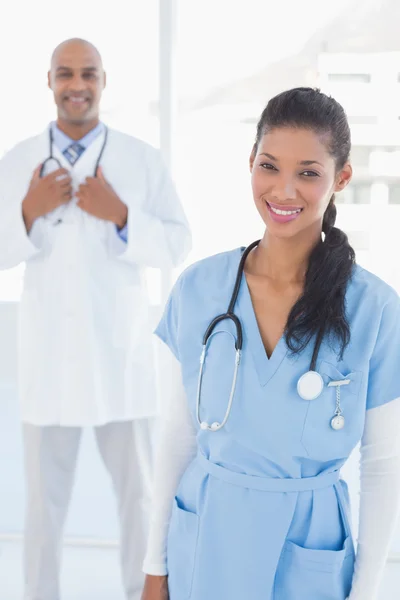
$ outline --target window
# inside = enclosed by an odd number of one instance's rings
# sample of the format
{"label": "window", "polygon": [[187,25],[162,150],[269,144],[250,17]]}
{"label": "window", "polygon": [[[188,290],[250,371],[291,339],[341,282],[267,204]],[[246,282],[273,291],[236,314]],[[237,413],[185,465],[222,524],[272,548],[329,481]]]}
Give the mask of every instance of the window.
{"label": "window", "polygon": [[371,153],[373,149],[368,146],[353,146],[351,153],[351,160],[354,167],[368,167]]}
{"label": "window", "polygon": [[348,231],[347,233],[350,243],[354,249],[357,253],[362,252],[368,252],[370,248],[370,237],[369,232],[361,231]]}
{"label": "window", "polygon": [[388,147],[374,149],[371,153],[370,160],[370,173],[378,177],[398,177],[399,175],[400,152],[398,148],[394,146],[391,148],[386,148]]}
{"label": "window", "polygon": [[342,193],[337,196],[337,202],[343,204],[370,204],[371,200],[371,187],[369,184],[353,183],[348,186]]}
{"label": "window", "polygon": [[353,115],[348,117],[349,124],[352,125],[376,125],[378,122],[378,116],[373,116]]}
{"label": "window", "polygon": [[393,204],[400,205],[400,182],[397,183],[389,185],[389,204]]}
{"label": "window", "polygon": [[[66,39],[77,36],[87,39],[97,46],[102,55],[108,78],[108,83],[102,99],[102,117],[109,126],[139,137],[154,145],[158,146],[158,115],[151,114],[150,103],[158,99],[158,0],[128,3],[124,0],[114,0],[106,10],[93,0],[82,2],[71,1],[69,10],[51,28],[39,24],[37,29],[31,26],[39,13],[51,13],[54,8],[51,0],[38,0],[35,5],[24,2],[24,22],[20,23],[20,6],[10,4],[8,18],[20,24],[17,37],[13,26],[5,29],[0,37],[0,55],[10,57],[3,65],[4,80],[13,81],[13,94],[3,94],[0,116],[0,157],[18,142],[42,131],[56,115],[52,95],[46,84],[46,75],[52,51],[56,45]],[[19,301],[24,267],[21,265],[8,271],[0,271],[0,301]],[[21,110],[21,104],[15,101],[16,97],[29,104],[29,110]]]}
{"label": "window", "polygon": [[341,83],[350,84],[357,83],[367,84],[371,82],[371,74],[349,74],[329,73],[328,76],[328,81],[332,83]]}

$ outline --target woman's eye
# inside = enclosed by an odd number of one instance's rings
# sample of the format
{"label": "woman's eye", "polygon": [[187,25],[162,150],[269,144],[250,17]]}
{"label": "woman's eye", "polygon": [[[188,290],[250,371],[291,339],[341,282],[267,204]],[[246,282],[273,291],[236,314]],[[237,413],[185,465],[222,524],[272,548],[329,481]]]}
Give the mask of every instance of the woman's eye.
{"label": "woman's eye", "polygon": [[[311,170],[307,170],[302,172],[299,174],[307,178],[315,177],[319,177],[320,175],[316,172]],[[274,171],[278,171],[278,170],[275,166],[270,163],[262,163],[261,162],[260,167],[266,170]]]}

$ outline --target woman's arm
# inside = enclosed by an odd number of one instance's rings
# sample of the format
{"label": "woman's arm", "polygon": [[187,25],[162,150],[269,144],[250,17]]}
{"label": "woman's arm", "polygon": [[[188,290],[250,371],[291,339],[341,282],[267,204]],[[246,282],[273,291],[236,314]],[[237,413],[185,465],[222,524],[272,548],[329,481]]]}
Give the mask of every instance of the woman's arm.
{"label": "woman's arm", "polygon": [[378,587],[381,581],[400,509],[400,398],[367,411],[365,428],[361,446],[360,472],[361,476],[360,509],[359,532],[357,554],[352,589],[348,600],[378,600]]}
{"label": "woman's arm", "polygon": [[173,502],[180,480],[183,474],[196,452],[196,432],[187,402],[185,390],[183,384],[180,364],[169,349],[162,347],[160,375],[163,392],[161,412],[161,428],[156,453],[150,531],[146,556],[143,567],[144,572],[149,575],[162,576],[167,574],[166,557],[166,549],[167,537]]}

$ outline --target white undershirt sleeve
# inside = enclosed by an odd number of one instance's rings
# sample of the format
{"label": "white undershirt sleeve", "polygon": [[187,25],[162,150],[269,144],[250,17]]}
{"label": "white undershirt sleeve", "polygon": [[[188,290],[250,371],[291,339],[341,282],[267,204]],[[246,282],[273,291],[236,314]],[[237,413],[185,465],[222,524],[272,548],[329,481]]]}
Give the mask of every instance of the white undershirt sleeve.
{"label": "white undershirt sleeve", "polygon": [[183,384],[180,364],[169,349],[163,346],[160,364],[160,383],[162,387],[162,400],[159,439],[156,450],[154,476],[153,497],[148,545],[143,567],[144,572],[151,575],[167,575],[166,549],[167,538],[173,503],[181,477],[196,453],[196,431],[189,409]]}
{"label": "white undershirt sleeve", "polygon": [[352,587],[349,600],[378,600],[378,593],[389,551],[391,542],[398,520],[400,509],[400,398],[381,406],[368,410],[366,416],[365,430],[361,444],[360,475],[360,511],[357,553]]}

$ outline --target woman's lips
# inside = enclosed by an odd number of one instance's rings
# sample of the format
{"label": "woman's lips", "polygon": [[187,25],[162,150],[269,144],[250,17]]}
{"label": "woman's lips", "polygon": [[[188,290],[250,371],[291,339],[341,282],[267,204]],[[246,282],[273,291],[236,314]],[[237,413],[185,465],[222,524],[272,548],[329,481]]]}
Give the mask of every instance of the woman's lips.
{"label": "woman's lips", "polygon": [[300,207],[274,204],[266,201],[266,203],[269,213],[274,221],[280,223],[285,223],[290,222],[298,218],[301,213],[303,209]]}

